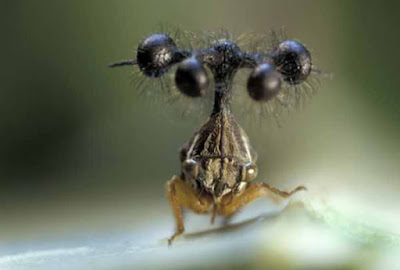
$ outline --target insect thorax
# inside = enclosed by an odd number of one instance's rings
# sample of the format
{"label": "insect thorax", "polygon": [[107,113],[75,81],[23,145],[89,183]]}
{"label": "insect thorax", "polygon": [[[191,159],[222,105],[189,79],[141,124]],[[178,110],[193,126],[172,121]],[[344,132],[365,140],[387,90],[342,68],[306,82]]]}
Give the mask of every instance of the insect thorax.
{"label": "insect thorax", "polygon": [[256,155],[250,146],[248,138],[244,131],[236,122],[232,114],[227,108],[215,114],[212,114],[209,119],[181,150],[182,173],[185,179],[191,183],[193,187],[201,192],[205,192],[209,193],[215,197],[220,197],[232,191],[233,193],[241,192],[243,188],[247,185],[246,178],[247,169],[249,165],[254,166]]}

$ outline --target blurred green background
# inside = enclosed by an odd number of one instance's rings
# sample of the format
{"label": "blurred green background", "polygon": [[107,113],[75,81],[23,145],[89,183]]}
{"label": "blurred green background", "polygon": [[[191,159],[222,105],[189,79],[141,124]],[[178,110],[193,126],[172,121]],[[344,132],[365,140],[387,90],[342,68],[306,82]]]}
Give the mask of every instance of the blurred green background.
{"label": "blurred green background", "polygon": [[164,193],[164,184],[174,174],[179,172],[178,150],[202,121],[196,115],[180,116],[184,106],[178,102],[172,105],[152,102],[153,96],[139,98],[133,87],[130,68],[110,70],[105,65],[116,60],[134,57],[133,52],[143,37],[157,30],[160,23],[179,25],[194,31],[213,30],[223,27],[235,33],[258,32],[285,27],[288,36],[304,42],[310,49],[319,68],[332,73],[333,80],[323,79],[319,92],[302,112],[292,112],[281,129],[272,123],[258,127],[239,117],[259,155],[259,179],[283,188],[290,188],[296,184],[321,185],[325,191],[346,190],[379,205],[396,207],[400,204],[397,193],[400,187],[400,97],[398,12],[400,7],[397,1],[224,1],[76,1],[4,1],[0,3],[1,38],[0,142],[0,238],[6,245],[14,241],[39,240],[77,232],[133,229],[152,220],[169,209]]}

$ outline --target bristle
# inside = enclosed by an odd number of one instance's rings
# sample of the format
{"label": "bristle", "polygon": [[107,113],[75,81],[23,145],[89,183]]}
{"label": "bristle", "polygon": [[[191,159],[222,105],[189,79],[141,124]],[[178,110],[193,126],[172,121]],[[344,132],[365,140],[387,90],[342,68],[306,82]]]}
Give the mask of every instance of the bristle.
{"label": "bristle", "polygon": [[135,60],[131,59],[132,60],[124,60],[113,63],[108,65],[108,67],[112,68],[116,67],[127,66],[132,66],[137,64]]}

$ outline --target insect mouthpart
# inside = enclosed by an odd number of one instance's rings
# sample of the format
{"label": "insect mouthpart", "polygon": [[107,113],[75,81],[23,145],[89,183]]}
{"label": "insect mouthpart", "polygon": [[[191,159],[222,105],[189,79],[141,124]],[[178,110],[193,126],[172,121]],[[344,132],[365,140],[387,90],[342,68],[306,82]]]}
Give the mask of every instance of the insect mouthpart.
{"label": "insect mouthpart", "polygon": [[232,191],[232,189],[228,187],[228,186],[225,182],[220,179],[216,181],[215,181],[213,185],[213,194],[215,198],[219,198],[227,194]]}

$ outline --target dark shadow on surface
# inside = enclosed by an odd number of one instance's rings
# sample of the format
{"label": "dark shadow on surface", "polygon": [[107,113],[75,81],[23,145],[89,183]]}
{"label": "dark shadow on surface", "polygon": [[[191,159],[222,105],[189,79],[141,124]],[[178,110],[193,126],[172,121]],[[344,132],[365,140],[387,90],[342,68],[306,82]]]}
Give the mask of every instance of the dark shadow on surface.
{"label": "dark shadow on surface", "polygon": [[[292,210],[296,211],[299,209],[304,209],[304,203],[301,201],[295,201],[293,202],[289,202],[287,206],[282,209],[281,211],[275,212],[259,215],[253,218],[248,219],[235,223],[224,225],[220,227],[198,232],[188,233],[184,233],[181,237],[177,237],[174,241],[192,240],[210,235],[217,234],[228,233],[238,231],[245,228],[255,224],[267,222],[271,222],[277,220],[279,216],[288,211],[292,211]],[[167,241],[167,239],[164,240]]]}
{"label": "dark shadow on surface", "polygon": [[204,231],[197,232],[186,234],[182,237],[185,239],[194,239],[208,235],[224,233],[237,231],[244,228],[254,224],[266,221],[270,221],[274,220],[278,217],[280,213],[276,213],[276,214],[265,215],[261,215],[247,220],[232,224],[229,224],[222,227],[217,228]]}

